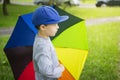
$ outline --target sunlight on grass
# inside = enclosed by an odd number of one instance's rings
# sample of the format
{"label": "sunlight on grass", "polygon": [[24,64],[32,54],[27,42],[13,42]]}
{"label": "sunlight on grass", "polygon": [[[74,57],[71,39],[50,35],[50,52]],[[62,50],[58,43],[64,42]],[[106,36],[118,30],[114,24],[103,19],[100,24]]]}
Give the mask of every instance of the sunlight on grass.
{"label": "sunlight on grass", "polygon": [[17,2],[33,2],[33,0],[12,0],[10,1]]}
{"label": "sunlight on grass", "polygon": [[114,23],[108,23],[99,25],[91,26],[93,27],[89,26],[87,28],[88,36],[89,48],[89,52],[88,56],[83,72],[81,76],[81,80],[120,80],[120,79],[119,79],[117,74],[118,74],[119,67],[118,66],[119,57],[120,55],[118,53],[118,37],[120,34],[120,29],[119,27],[120,23],[118,22]]}
{"label": "sunlight on grass", "polygon": [[74,15],[84,19],[88,19],[99,18],[107,17],[120,16],[120,7],[111,7],[97,8],[84,8],[76,7],[72,7],[70,8],[66,8],[66,11]]}
{"label": "sunlight on grass", "polygon": [[88,4],[94,4],[98,1],[96,0],[79,0],[83,3]]}

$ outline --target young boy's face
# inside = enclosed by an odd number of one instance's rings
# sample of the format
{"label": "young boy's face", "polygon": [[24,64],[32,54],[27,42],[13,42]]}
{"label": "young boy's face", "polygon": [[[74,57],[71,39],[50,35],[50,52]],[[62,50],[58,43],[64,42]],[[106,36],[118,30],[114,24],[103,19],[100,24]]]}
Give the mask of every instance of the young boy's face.
{"label": "young boy's face", "polygon": [[58,24],[48,24],[50,25],[46,25],[44,28],[44,31],[47,36],[55,36],[55,35],[59,28]]}

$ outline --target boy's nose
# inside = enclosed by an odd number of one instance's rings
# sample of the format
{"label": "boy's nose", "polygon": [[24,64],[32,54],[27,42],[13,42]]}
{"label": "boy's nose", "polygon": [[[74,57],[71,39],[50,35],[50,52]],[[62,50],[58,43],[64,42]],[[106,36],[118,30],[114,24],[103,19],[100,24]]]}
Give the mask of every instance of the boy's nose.
{"label": "boy's nose", "polygon": [[58,28],[56,29],[59,29],[59,25]]}
{"label": "boy's nose", "polygon": [[59,29],[59,25],[57,25],[57,29]]}

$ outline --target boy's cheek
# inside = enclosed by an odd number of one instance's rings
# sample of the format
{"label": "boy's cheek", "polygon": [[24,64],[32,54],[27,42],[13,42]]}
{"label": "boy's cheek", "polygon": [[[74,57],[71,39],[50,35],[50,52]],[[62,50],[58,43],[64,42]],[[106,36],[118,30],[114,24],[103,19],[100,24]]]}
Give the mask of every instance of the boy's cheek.
{"label": "boy's cheek", "polygon": [[55,36],[56,32],[51,31],[47,31],[46,34],[46,35],[51,36]]}
{"label": "boy's cheek", "polygon": [[51,36],[55,36],[56,32],[53,33],[53,32],[49,35]]}

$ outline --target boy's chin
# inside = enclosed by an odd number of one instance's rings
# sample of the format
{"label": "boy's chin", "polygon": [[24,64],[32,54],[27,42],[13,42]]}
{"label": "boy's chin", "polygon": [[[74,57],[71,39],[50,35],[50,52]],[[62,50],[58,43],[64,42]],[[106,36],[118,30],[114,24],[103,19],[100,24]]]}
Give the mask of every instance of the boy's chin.
{"label": "boy's chin", "polygon": [[50,35],[50,37],[54,37],[56,35],[54,34],[52,35]]}

